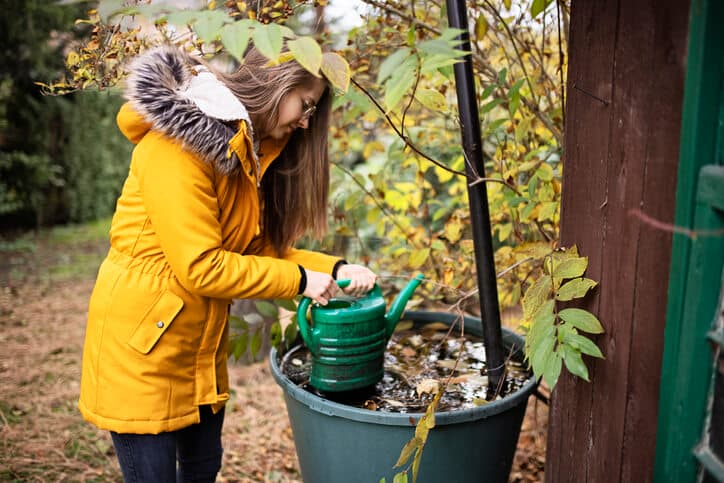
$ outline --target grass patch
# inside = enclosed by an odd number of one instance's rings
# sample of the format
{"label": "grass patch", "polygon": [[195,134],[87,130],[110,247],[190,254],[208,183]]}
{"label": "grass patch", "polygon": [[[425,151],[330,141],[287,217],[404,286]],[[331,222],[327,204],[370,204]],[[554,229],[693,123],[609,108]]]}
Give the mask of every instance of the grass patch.
{"label": "grass patch", "polygon": [[111,219],[106,218],[88,223],[60,226],[15,235],[12,239],[0,239],[0,280],[5,279],[12,283],[20,283],[36,280],[52,282],[94,277],[107,251],[108,245],[108,233],[110,229]]}

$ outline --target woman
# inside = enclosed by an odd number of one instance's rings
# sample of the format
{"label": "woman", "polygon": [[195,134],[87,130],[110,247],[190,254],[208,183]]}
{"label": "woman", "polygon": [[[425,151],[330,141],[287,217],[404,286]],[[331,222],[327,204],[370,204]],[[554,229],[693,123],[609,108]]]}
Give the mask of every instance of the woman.
{"label": "woman", "polygon": [[292,249],[292,244],[307,232],[318,236],[326,230],[328,184],[327,132],[331,102],[330,86],[292,61],[273,66],[253,48],[236,74],[225,76],[212,73],[207,67],[173,47],[160,47],[142,55],[131,64],[126,93],[129,102],[122,107],[117,119],[120,129],[136,146],[111,226],[109,254],[101,266],[90,302],[84,350],[79,408],[84,418],[100,428],[110,430],[125,481],[165,482],[178,481],[214,481],[221,464],[221,425],[229,390],[227,370],[228,310],[233,298],[291,298],[300,293],[323,305],[336,293],[335,277],[353,280],[346,292],[357,295],[372,288],[376,276],[368,269],[322,253]]}

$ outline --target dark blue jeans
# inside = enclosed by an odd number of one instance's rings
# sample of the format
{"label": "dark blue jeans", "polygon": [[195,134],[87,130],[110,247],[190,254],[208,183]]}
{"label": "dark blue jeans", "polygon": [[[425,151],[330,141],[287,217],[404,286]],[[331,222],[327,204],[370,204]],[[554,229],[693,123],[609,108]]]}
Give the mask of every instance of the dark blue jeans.
{"label": "dark blue jeans", "polygon": [[222,454],[221,433],[225,411],[221,410],[214,415],[209,406],[200,406],[201,422],[176,431],[154,434],[123,434],[111,432],[112,438],[125,483],[163,483],[186,482],[214,482],[221,465]]}

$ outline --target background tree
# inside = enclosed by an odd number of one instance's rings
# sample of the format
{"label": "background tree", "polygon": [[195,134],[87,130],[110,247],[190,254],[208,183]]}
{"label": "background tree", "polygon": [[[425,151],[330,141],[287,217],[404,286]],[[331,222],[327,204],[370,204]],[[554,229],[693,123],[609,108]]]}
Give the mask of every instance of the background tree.
{"label": "background tree", "polygon": [[0,6],[6,14],[0,20],[0,225],[5,228],[35,226],[62,222],[90,220],[109,215],[114,207],[122,178],[127,168],[129,149],[115,127],[114,118],[120,102],[118,95],[110,93],[84,92],[62,97],[43,96],[37,81],[60,77],[65,70],[66,51],[76,42],[86,37],[89,29],[73,29],[74,20],[84,14],[85,7],[35,0],[0,0]]}

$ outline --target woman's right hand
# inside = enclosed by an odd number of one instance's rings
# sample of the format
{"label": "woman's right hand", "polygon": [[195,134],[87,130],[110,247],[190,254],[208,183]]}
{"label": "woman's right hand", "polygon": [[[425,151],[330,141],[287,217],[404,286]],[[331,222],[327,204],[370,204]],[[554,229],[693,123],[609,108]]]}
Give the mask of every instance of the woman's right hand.
{"label": "woman's right hand", "polygon": [[313,271],[305,269],[306,277],[306,287],[302,295],[311,299],[315,302],[325,306],[333,296],[337,293],[338,287],[331,275],[325,273]]}

